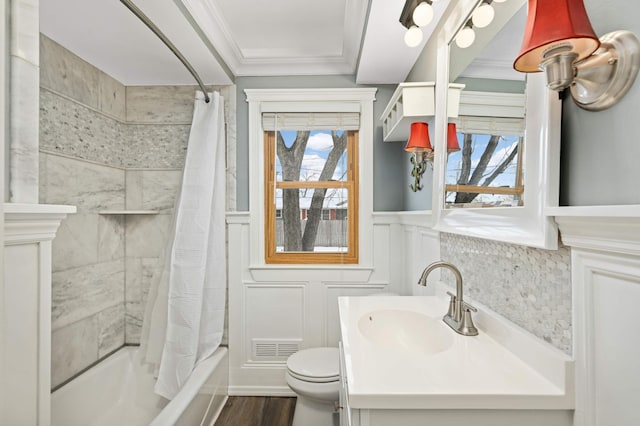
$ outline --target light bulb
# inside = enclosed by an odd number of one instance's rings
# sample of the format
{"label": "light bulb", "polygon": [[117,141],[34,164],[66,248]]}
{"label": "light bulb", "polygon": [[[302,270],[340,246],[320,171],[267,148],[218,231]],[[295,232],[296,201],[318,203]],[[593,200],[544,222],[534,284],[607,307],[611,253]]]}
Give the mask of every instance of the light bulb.
{"label": "light bulb", "polygon": [[474,26],[479,28],[483,28],[487,26],[491,23],[494,18],[495,14],[493,7],[490,4],[484,3],[474,11],[472,15],[472,22]]}
{"label": "light bulb", "polygon": [[413,21],[418,27],[422,27],[428,25],[432,21],[434,14],[433,9],[431,5],[425,1],[423,1],[414,9],[412,17]]}
{"label": "light bulb", "polygon": [[413,25],[405,32],[404,40],[408,47],[415,47],[419,45],[422,41],[423,35],[421,30],[417,26]]}
{"label": "light bulb", "polygon": [[475,31],[470,27],[463,27],[458,34],[455,39],[456,45],[461,48],[466,48],[472,45],[475,39]]}

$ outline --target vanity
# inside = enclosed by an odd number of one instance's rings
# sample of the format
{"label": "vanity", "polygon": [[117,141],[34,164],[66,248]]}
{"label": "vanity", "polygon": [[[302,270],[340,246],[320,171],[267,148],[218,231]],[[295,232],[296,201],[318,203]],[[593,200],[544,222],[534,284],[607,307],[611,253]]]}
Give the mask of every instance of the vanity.
{"label": "vanity", "polygon": [[442,320],[449,304],[445,286],[439,284],[435,296],[404,296],[340,297],[339,304],[341,337],[340,358],[341,387],[340,400],[342,426],[415,426],[419,425],[458,426],[464,424],[499,426],[569,426],[573,424],[574,393],[573,384],[573,362],[570,357],[523,330],[479,304],[473,303],[479,310],[473,317],[480,334],[476,336],[463,336],[450,329]]}

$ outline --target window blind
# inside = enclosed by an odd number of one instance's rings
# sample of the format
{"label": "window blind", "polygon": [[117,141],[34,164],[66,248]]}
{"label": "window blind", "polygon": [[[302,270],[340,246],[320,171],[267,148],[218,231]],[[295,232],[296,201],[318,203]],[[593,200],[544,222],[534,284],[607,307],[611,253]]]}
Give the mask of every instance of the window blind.
{"label": "window blind", "polygon": [[266,112],[262,114],[262,122],[263,130],[267,131],[282,130],[359,130],[360,126],[360,114],[357,112],[287,112],[278,113]]}
{"label": "window blind", "polygon": [[492,117],[468,116],[461,116],[455,120],[458,132],[469,134],[484,134],[505,136],[512,135],[524,136],[525,124],[524,119],[518,118]]}

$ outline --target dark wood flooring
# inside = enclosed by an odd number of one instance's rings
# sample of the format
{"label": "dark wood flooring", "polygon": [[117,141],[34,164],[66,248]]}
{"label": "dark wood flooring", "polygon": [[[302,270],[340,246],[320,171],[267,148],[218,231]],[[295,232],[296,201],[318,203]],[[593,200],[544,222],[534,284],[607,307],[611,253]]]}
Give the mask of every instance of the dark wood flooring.
{"label": "dark wood flooring", "polygon": [[295,407],[296,399],[288,397],[252,397],[230,396],[214,426],[291,426]]}

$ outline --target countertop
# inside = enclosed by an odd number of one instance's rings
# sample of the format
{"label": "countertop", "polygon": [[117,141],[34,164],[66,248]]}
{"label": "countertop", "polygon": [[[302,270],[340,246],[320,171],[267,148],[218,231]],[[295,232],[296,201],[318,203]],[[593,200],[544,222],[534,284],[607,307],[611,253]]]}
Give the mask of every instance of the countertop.
{"label": "countertop", "polygon": [[[448,308],[448,299],[443,297],[399,296],[368,297],[339,297],[340,324],[347,380],[349,403],[352,408],[401,409],[568,409],[574,408],[573,383],[573,362],[570,357],[483,307],[473,316],[479,331],[479,336],[461,336],[440,320]],[[430,355],[375,343],[363,336],[358,327],[358,320],[374,311],[389,309],[417,312],[435,319],[451,336],[453,342],[446,350]]]}

